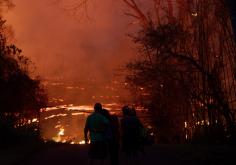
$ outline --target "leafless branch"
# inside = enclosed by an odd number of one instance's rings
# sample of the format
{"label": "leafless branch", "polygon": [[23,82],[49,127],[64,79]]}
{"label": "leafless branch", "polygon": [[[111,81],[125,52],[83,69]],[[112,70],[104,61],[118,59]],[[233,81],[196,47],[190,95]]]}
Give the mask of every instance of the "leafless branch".
{"label": "leafless branch", "polygon": [[138,6],[135,0],[123,0],[127,5],[128,7],[132,9],[134,13],[138,15],[139,16],[134,16],[137,18],[138,18],[143,27],[146,27],[148,24],[148,20],[146,16],[145,15]]}

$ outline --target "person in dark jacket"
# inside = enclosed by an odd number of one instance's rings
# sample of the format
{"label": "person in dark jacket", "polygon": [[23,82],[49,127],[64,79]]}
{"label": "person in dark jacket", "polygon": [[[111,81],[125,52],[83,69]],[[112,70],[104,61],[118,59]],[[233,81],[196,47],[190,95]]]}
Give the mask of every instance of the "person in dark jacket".
{"label": "person in dark jacket", "polygon": [[132,110],[127,106],[126,106],[122,108],[123,113],[123,117],[121,120],[121,130],[122,148],[123,150],[126,154],[130,162],[128,163],[132,164],[134,160],[133,160],[137,153],[140,149],[140,128],[143,127],[141,121],[137,118],[136,113],[134,109]]}
{"label": "person in dark jacket", "polygon": [[101,114],[109,120],[109,126],[106,132],[106,136],[108,144],[108,151],[109,155],[110,165],[118,165],[119,163],[119,121],[117,115],[111,115],[108,110],[104,109],[101,112]]}

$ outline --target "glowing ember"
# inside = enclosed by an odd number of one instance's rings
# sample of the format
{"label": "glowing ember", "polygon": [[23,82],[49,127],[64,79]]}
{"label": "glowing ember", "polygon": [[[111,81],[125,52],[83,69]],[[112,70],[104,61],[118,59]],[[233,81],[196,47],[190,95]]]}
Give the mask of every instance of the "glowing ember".
{"label": "glowing ember", "polygon": [[53,128],[60,128],[61,127],[60,123],[59,125],[57,125]]}
{"label": "glowing ember", "polygon": [[64,142],[64,143],[67,141],[63,140],[62,140],[61,136],[65,135],[64,134],[64,130],[65,131],[63,127],[61,129],[60,127],[59,133],[58,131],[57,137],[53,137],[52,139],[56,142]]}
{"label": "glowing ember", "polygon": [[187,122],[186,121],[184,122],[185,128],[187,128]]}
{"label": "glowing ember", "polygon": [[81,112],[77,112],[79,113],[72,113],[70,114],[74,116],[79,115],[83,115],[85,113]]}
{"label": "glowing ember", "polygon": [[32,119],[33,124],[34,122],[38,122],[38,120],[39,119],[36,118]]}
{"label": "glowing ember", "polygon": [[186,139],[188,139],[188,135],[186,133],[185,138]]}
{"label": "glowing ember", "polygon": [[[87,144],[85,142],[85,141],[86,140],[83,140],[78,143],[81,145]],[[88,141],[88,144],[90,144],[90,141]]]}
{"label": "glowing ember", "polygon": [[89,106],[86,105],[82,106],[73,106],[69,108],[67,108],[68,111],[79,110],[92,111],[93,110],[93,106]]}
{"label": "glowing ember", "polygon": [[198,13],[197,12],[193,12],[191,15],[195,17],[199,16],[198,15]]}
{"label": "glowing ember", "polygon": [[67,114],[58,114],[56,115],[52,115],[44,118],[45,120],[50,119],[56,117],[60,117],[67,116]]}
{"label": "glowing ember", "polygon": [[58,134],[59,136],[63,136],[64,134],[64,128],[61,128]]}

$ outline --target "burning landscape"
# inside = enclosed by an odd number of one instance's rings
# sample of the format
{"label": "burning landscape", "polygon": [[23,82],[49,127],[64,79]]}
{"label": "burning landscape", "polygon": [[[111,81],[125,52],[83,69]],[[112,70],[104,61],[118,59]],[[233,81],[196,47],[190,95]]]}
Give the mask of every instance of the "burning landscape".
{"label": "burning landscape", "polygon": [[[43,109],[42,109],[40,118],[41,122],[40,128],[41,130],[41,134],[42,138],[46,141],[52,140],[56,142],[68,143],[73,144],[84,144],[84,136],[83,132],[87,116],[93,112],[93,105],[76,106],[70,105],[61,105],[63,106],[59,106]],[[115,113],[116,111],[120,114],[120,107],[115,103],[112,104],[106,104],[105,103],[104,108],[109,109],[114,109],[111,113]]]}
{"label": "burning landscape", "polygon": [[[234,158],[232,144],[236,144],[236,10],[236,0],[99,0],[42,0],[38,1],[26,0],[0,0],[0,133],[0,155],[4,155],[4,159],[0,160],[0,164],[44,164],[50,162],[57,164],[73,164],[72,160],[85,164],[101,163],[108,156],[111,165],[126,164],[154,164],[158,163],[171,164],[228,164]],[[88,158],[84,155],[88,152]]]}
{"label": "burning landscape", "polygon": [[[111,84],[102,85],[100,88],[91,86],[96,85],[91,82],[90,86],[85,86],[82,82],[80,85],[75,85],[56,82],[47,81],[45,83],[49,92],[49,108],[42,108],[40,111],[40,131],[42,138],[46,141],[52,140],[56,142],[68,143],[73,144],[84,144],[84,136],[83,132],[87,116],[91,114],[94,110],[94,103],[97,101],[103,103],[103,108],[109,110],[110,114],[115,114],[121,118],[122,116],[122,106],[129,103],[130,104],[129,100],[124,101],[124,98],[129,99],[124,95],[128,93],[121,93],[122,89],[125,90],[125,84],[117,81],[112,81]],[[138,115],[144,119],[146,125],[150,127],[150,122],[145,121],[150,117],[144,107],[137,107]],[[122,96],[123,100],[120,100]],[[59,95],[62,93],[64,95]],[[98,95],[102,93],[103,95]],[[84,86],[81,86],[82,83]],[[96,91],[93,89],[96,88]]]}

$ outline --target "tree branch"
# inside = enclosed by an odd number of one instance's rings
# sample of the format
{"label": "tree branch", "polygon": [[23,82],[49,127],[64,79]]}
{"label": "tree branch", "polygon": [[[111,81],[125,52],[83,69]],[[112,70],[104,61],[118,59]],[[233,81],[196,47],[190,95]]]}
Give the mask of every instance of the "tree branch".
{"label": "tree branch", "polygon": [[130,8],[139,16],[136,16],[137,20],[138,18],[139,20],[142,25],[142,26],[146,28],[148,24],[148,20],[146,16],[145,15],[137,5],[135,1],[136,0],[123,0],[123,2],[125,2],[129,8]]}

